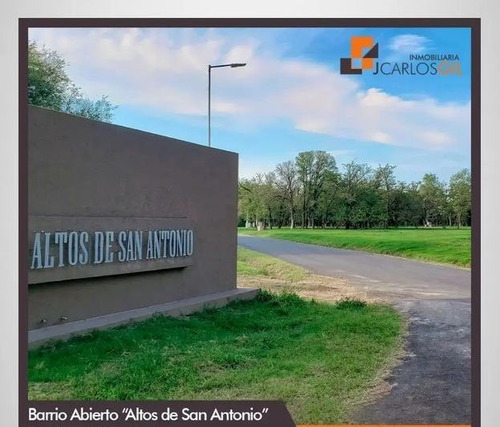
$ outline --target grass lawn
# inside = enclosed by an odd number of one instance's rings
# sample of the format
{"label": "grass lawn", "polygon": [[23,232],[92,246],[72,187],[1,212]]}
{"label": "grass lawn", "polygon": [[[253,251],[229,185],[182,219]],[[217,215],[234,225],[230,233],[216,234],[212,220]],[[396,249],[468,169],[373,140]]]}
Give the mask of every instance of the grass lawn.
{"label": "grass lawn", "polygon": [[242,247],[238,247],[237,270],[238,276],[257,276],[286,281],[287,282],[297,282],[306,279],[310,273],[305,269],[299,266],[294,265],[273,257],[250,250]]}
{"label": "grass lawn", "polygon": [[[210,309],[184,318],[154,317],[145,321],[61,342],[29,352],[29,398],[33,400],[56,399],[164,400],[175,399],[260,399],[284,400],[297,423],[347,423],[354,408],[381,388],[383,374],[394,365],[401,351],[403,322],[399,314],[390,306],[366,304],[352,299],[333,304],[304,299],[289,293],[278,294],[263,291],[255,300],[236,302],[218,310]],[[261,254],[256,262],[249,251],[239,251],[238,274],[270,277],[293,281],[302,280],[305,271]]]}
{"label": "grass lawn", "polygon": [[258,232],[254,229],[239,228],[239,233],[244,234],[276,238],[336,248],[358,249],[371,252],[401,256],[426,261],[449,264],[465,267],[470,267],[471,257],[471,228],[455,229],[444,229],[440,228],[352,230],[338,229],[293,229],[280,229],[266,230]]}

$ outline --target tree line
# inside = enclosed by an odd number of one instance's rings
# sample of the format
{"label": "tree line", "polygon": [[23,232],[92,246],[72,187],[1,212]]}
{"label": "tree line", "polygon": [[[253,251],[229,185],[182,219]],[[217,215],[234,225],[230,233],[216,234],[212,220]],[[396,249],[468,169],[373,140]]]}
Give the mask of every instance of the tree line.
{"label": "tree line", "polygon": [[440,181],[436,174],[426,173],[420,181],[407,183],[397,180],[395,176],[396,166],[387,164],[374,168],[369,165],[352,161],[338,168],[334,156],[324,151],[308,151],[299,153],[295,159],[278,164],[272,172],[256,174],[253,178],[239,180],[239,226],[307,228],[321,227],[364,228],[384,228],[406,226],[468,226],[471,222],[471,177],[469,169],[462,169],[451,176],[449,182]]}

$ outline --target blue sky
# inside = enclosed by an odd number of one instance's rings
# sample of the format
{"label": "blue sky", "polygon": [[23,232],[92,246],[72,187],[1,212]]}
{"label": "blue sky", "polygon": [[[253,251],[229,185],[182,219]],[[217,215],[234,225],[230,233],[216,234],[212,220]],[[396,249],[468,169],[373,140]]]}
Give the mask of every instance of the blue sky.
{"label": "blue sky", "polygon": [[[207,140],[207,65],[231,62],[248,62],[247,67],[215,69],[212,73],[212,146],[236,152],[240,154],[240,177],[250,177],[259,172],[269,172],[278,163],[293,159],[300,151],[323,150],[334,155],[339,166],[353,160],[374,166],[387,163],[396,165],[397,178],[406,181],[418,180],[427,172],[435,173],[444,181],[461,168],[470,168],[470,30],[457,28],[371,28],[201,29],[61,29],[30,29],[30,39],[57,51],[69,62],[69,76],[91,97],[108,94],[110,100],[117,105],[114,123],[205,145]],[[348,76],[339,74],[340,57],[349,57],[351,36],[370,35],[379,43],[379,62],[408,62],[409,53],[434,54],[458,54],[462,75],[386,76],[365,72],[361,75]]]}

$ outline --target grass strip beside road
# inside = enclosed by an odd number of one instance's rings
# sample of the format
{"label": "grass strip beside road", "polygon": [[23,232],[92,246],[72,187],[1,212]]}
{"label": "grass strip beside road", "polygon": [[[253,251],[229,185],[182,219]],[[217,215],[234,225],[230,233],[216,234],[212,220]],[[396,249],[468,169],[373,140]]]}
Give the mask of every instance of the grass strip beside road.
{"label": "grass strip beside road", "polygon": [[368,252],[400,256],[425,261],[455,265],[463,267],[470,267],[471,257],[471,228],[457,229],[425,228],[415,229],[368,229],[356,230],[334,229],[278,229],[259,231],[252,229],[239,228],[239,233],[243,235],[253,235],[261,237],[269,237],[328,247],[363,250]]}
{"label": "grass strip beside road", "polygon": [[[29,353],[29,400],[78,400],[261,399],[284,400],[297,423],[344,423],[349,421],[353,410],[383,385],[382,375],[395,364],[402,347],[403,320],[391,306],[366,304],[356,300],[345,300],[333,305],[302,298],[290,293],[274,293],[263,291],[255,300],[234,302],[220,309],[210,309],[182,318],[156,316],[148,320],[53,344]],[[240,250],[238,260],[239,275],[297,282],[303,280],[307,271],[264,255],[255,260],[253,251]]]}
{"label": "grass strip beside road", "polygon": [[305,269],[299,266],[294,265],[273,257],[250,250],[240,246],[238,247],[237,270],[238,277],[245,276],[256,276],[294,283],[298,282],[307,278],[310,273]]}

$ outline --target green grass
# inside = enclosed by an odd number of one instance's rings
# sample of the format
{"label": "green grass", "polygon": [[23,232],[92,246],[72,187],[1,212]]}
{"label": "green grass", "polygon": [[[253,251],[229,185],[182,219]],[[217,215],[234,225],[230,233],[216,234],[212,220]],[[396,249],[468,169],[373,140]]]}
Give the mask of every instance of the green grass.
{"label": "green grass", "polygon": [[250,229],[240,228],[239,233],[245,234],[276,238],[330,247],[353,249],[358,249],[370,252],[393,255],[438,263],[451,264],[469,268],[471,260],[471,228],[457,229],[428,228],[412,229],[376,229],[370,230],[320,229],[293,229],[278,229],[259,231]]}
{"label": "green grass", "polygon": [[253,251],[244,248],[240,246],[238,248],[237,271],[238,275],[251,276],[262,276],[274,279],[283,280],[289,282],[297,282],[303,280],[307,277],[308,272],[301,267],[293,265],[279,259]]}
{"label": "green grass", "polygon": [[[183,318],[156,316],[145,321],[56,343],[29,353],[29,398],[33,400],[82,400],[257,399],[284,400],[297,423],[342,423],[350,421],[351,412],[366,399],[369,393],[381,385],[381,375],[395,364],[402,347],[401,333],[404,327],[401,316],[390,306],[367,304],[361,301],[345,300],[334,305],[303,299],[291,293],[280,294],[261,292],[255,300],[235,302],[219,310],[211,309]],[[305,270],[264,255],[253,258],[254,252],[240,249],[238,263],[239,274],[249,274],[293,281],[302,280]]]}

